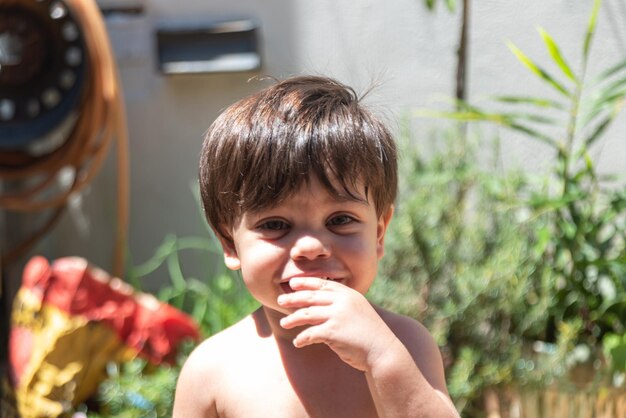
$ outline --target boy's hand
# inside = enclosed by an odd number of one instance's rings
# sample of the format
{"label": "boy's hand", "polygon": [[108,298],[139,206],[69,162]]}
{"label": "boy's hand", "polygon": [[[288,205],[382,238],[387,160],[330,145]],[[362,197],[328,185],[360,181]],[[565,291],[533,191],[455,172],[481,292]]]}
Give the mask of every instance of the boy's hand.
{"label": "boy's hand", "polygon": [[368,371],[381,355],[394,345],[396,337],[371,305],[361,293],[343,284],[314,277],[301,277],[292,279],[289,283],[294,292],[280,295],[278,299],[279,305],[295,311],[281,319],[281,326],[286,329],[309,325],[292,341],[297,348],[318,343],[326,343],[344,362],[361,371]]}

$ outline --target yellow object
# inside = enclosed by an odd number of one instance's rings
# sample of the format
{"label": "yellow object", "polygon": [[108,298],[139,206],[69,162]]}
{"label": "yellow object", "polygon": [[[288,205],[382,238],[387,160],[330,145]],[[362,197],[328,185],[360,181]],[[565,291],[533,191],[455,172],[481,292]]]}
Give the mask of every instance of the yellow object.
{"label": "yellow object", "polygon": [[70,411],[96,393],[97,387],[106,377],[106,365],[110,362],[121,363],[139,355],[156,365],[175,359],[177,345],[184,339],[199,339],[198,326],[185,314],[147,294],[135,292],[130,286],[78,257],[61,258],[50,264],[44,257],[33,257],[25,267],[21,287],[14,301],[9,345],[10,373],[18,412],[22,418],[57,417]]}
{"label": "yellow object", "polygon": [[33,349],[15,389],[17,408],[22,418],[51,417],[58,416],[69,411],[95,393],[98,386],[106,377],[104,373],[108,361],[120,362],[129,360],[136,355],[136,351],[126,346],[112,329],[97,323],[89,324],[86,318],[79,316],[72,316],[50,305],[42,305],[40,300],[33,296],[31,290],[22,288],[16,297],[13,312],[14,326],[31,330],[31,343]]}

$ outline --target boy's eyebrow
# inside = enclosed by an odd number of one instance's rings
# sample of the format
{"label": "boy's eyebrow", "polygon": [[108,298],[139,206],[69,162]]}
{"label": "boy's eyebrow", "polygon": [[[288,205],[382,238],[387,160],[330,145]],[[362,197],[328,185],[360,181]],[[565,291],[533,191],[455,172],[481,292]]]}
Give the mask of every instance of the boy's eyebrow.
{"label": "boy's eyebrow", "polygon": [[367,197],[367,190],[366,188],[364,195],[357,191],[350,193],[347,191],[338,191],[336,190],[332,193],[324,197],[326,200],[339,203],[349,203],[347,202],[359,203],[368,206],[370,205],[369,199]]}
{"label": "boy's eyebrow", "polygon": [[342,190],[335,189],[331,195],[334,199],[338,201],[355,202],[361,202],[369,206],[370,202],[368,198],[369,192],[369,187],[365,186],[362,194],[360,190],[352,190],[346,189]]}
{"label": "boy's eyebrow", "polygon": [[[370,206],[371,202],[365,197],[361,196],[361,193],[355,192],[352,196],[347,192],[339,191],[335,190],[334,192],[328,194],[324,194],[322,198],[325,202],[340,203],[355,203],[366,206]],[[256,208],[252,208],[247,211],[251,214],[258,214],[267,210],[270,210],[279,206],[282,204],[282,200],[274,204]],[[366,193],[367,196],[367,190]]]}
{"label": "boy's eyebrow", "polygon": [[338,194],[336,195],[332,195],[330,199],[331,200],[341,203],[346,202],[350,202],[361,203],[367,205],[369,205],[369,200],[368,202],[367,198],[363,198],[360,196],[354,196],[346,194]]}

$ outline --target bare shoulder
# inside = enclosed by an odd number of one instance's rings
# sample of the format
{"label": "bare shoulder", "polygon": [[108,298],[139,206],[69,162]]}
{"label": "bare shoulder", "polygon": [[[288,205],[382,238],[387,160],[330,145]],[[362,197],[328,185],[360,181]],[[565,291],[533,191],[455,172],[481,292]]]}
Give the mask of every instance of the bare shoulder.
{"label": "bare shoulder", "polygon": [[387,325],[404,345],[409,352],[424,376],[432,386],[441,391],[447,393],[442,357],[438,346],[433,337],[423,324],[416,320],[408,317],[391,312],[379,307],[375,307],[381,317]]}
{"label": "bare shoulder", "polygon": [[198,417],[209,418],[219,417],[219,400],[224,396],[221,392],[224,386],[220,384],[227,376],[237,358],[234,352],[238,347],[245,346],[245,340],[250,338],[254,326],[251,317],[246,317],[242,321],[219,333],[205,340],[195,348],[185,362],[178,378],[176,389],[173,411],[173,418],[186,417],[193,418]]}
{"label": "bare shoulder", "polygon": [[[392,312],[376,306],[375,309],[388,326],[407,347],[412,352],[413,350],[424,351],[430,351],[434,348],[438,351],[436,344],[433,337],[423,324],[412,318]],[[424,352],[420,354],[428,354]]]}

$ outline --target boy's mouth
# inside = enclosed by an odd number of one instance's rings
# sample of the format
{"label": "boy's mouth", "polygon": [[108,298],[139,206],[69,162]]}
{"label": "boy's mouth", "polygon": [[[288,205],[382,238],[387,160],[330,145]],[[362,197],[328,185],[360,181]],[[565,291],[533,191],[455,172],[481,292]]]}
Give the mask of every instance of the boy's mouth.
{"label": "boy's mouth", "polygon": [[[283,281],[285,282],[280,282],[280,286],[284,293],[291,293],[295,292],[290,286],[288,281]],[[324,277],[320,277],[321,279],[326,280],[342,283],[344,279],[336,278]]]}
{"label": "boy's mouth", "polygon": [[295,291],[290,287],[289,282],[282,282],[280,283],[281,289],[282,289],[284,293],[291,293]]}

